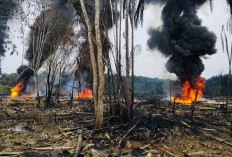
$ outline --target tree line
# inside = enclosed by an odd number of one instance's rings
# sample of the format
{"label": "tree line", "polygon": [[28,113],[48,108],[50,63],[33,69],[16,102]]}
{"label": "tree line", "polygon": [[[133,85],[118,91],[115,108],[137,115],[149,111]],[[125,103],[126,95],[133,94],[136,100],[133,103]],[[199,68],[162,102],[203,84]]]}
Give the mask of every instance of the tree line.
{"label": "tree line", "polygon": [[[135,85],[134,93],[135,97],[140,98],[142,98],[152,96],[164,96],[169,94],[165,88],[165,87],[164,83],[169,84],[169,80],[156,78],[151,78],[140,76],[134,76],[134,87]],[[227,83],[228,75],[224,75],[220,74],[212,77],[208,79],[205,79],[206,85],[206,86],[203,92],[204,96],[214,97],[219,96],[226,96],[227,92]],[[17,76],[16,72],[11,74],[3,74],[1,78],[0,79],[0,91],[1,95],[5,95],[10,94],[10,89],[16,85]],[[67,86],[70,81],[69,74],[65,74],[67,75],[64,75],[62,79],[63,79],[62,84],[58,83],[59,84],[55,84],[55,88],[63,88],[60,86]],[[115,88],[117,89],[117,87],[112,85],[117,83],[112,83],[109,89],[107,81],[105,83],[105,93],[107,93]],[[54,96],[58,93],[54,89],[52,95]],[[106,73],[105,75],[105,80],[109,79]],[[39,75],[47,75],[43,73]],[[232,92],[228,95],[232,96]],[[230,85],[231,90],[232,89],[232,85]],[[61,93],[61,96],[68,96],[66,95],[62,95]],[[130,80],[132,79],[130,76]]]}

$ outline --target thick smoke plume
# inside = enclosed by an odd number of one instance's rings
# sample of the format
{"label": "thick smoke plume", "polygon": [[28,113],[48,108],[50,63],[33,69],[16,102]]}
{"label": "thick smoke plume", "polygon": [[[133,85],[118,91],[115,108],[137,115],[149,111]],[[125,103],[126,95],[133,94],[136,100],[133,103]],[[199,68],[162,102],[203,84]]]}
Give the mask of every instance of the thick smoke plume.
{"label": "thick smoke plume", "polygon": [[183,82],[183,75],[185,74],[188,81],[190,81],[192,85],[196,79],[204,70],[204,66],[202,62],[201,57],[208,54],[209,55],[216,53],[215,45],[216,41],[216,36],[205,27],[201,26],[201,20],[197,16],[197,9],[207,1],[205,0],[169,0],[163,8],[162,12],[163,28],[149,30],[150,37],[148,41],[148,45],[150,49],[157,49],[166,56],[170,58],[166,64],[167,70],[171,73],[175,73],[178,78]]}
{"label": "thick smoke plume", "polygon": [[[29,66],[22,65],[17,69],[18,77],[18,82],[23,82],[24,86],[21,90],[21,92],[24,92],[30,79],[34,74],[33,70],[29,67],[32,64],[33,60],[33,49],[37,44],[38,43],[33,43],[33,39],[34,37],[34,41],[38,41],[37,39],[39,38],[38,27],[39,24],[38,21],[45,18],[43,17],[45,16],[50,19],[44,19],[47,21],[45,29],[49,29],[48,28],[47,24],[53,23],[57,23],[59,24],[54,24],[54,26],[50,32],[49,31],[48,36],[43,49],[43,54],[41,59],[40,66],[40,68],[43,64],[51,54],[55,53],[57,44],[59,44],[60,40],[62,40],[64,36],[68,30],[72,20],[73,15],[73,9],[69,8],[68,4],[64,3],[64,0],[60,0],[60,1],[57,0],[52,2],[56,5],[54,9],[49,9],[41,12],[41,13],[36,19],[32,29],[29,35],[29,46],[27,50],[25,55],[25,59],[29,62]],[[47,30],[45,31],[47,34]]]}
{"label": "thick smoke plume", "polygon": [[7,32],[9,31],[9,27],[7,25],[7,21],[12,18],[12,12],[16,12],[15,11],[17,8],[17,6],[15,2],[13,1],[15,0],[1,0],[0,3],[0,55],[3,55],[5,51],[4,45],[5,41],[5,40],[7,37]]}

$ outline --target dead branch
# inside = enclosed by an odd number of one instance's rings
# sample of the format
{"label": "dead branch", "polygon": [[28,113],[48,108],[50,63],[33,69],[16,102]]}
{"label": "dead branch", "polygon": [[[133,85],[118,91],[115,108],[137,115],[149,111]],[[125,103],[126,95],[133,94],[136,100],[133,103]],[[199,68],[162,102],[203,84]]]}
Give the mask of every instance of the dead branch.
{"label": "dead branch", "polygon": [[74,157],[76,157],[80,154],[80,150],[82,143],[82,138],[83,130],[83,126],[82,124],[82,128],[79,135],[77,144],[76,148],[76,152]]}
{"label": "dead branch", "polygon": [[162,145],[166,148],[164,148],[157,146],[156,147],[161,150],[169,156],[176,157],[178,157],[167,149],[169,149],[166,145]]}
{"label": "dead branch", "polygon": [[114,154],[117,155],[115,154],[119,155],[117,151],[119,150],[121,143],[133,129],[137,126],[139,122],[138,122],[129,130],[128,131],[128,132],[120,139],[118,144],[113,154]]}
{"label": "dead branch", "polygon": [[232,147],[232,143],[230,143],[220,138],[209,134],[203,131],[202,132],[204,136],[205,134],[205,136],[217,141],[221,143],[223,143],[227,145]]}

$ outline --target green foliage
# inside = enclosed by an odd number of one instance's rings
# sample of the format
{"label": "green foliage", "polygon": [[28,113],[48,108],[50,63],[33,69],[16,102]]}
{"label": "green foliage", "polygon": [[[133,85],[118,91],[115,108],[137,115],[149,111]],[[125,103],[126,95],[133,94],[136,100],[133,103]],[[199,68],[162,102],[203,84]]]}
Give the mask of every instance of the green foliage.
{"label": "green foliage", "polygon": [[9,95],[11,90],[12,86],[4,85],[0,85],[0,94],[3,95]]}
{"label": "green foliage", "polygon": [[0,85],[0,90],[3,91],[10,91],[12,87],[13,86],[4,85]]}
{"label": "green foliage", "polygon": [[[165,80],[157,78],[151,78],[139,76],[135,76],[134,82],[135,84],[134,88],[135,87],[134,91],[136,97],[141,97],[159,95],[164,95],[169,91],[165,91],[164,87],[164,83],[168,81],[169,80]],[[210,78],[206,80],[206,87],[202,93],[206,96],[225,96],[227,91],[227,83],[228,75],[218,75]],[[16,84],[17,76],[16,72],[11,74],[3,74],[0,78],[0,94],[3,95],[9,95],[10,93],[11,88],[13,88]],[[111,91],[112,96],[113,94],[113,85],[117,90],[117,85],[116,81],[117,77],[115,75],[113,80],[112,78],[111,81],[111,87],[110,85]],[[108,79],[106,74],[105,77],[105,93],[108,94]],[[230,96],[232,96],[232,78],[231,76],[230,85],[230,90],[231,88]],[[125,85],[125,77],[122,78],[124,83]]]}
{"label": "green foliage", "polygon": [[[134,93],[136,97],[152,96],[157,95],[163,95],[164,93],[163,86],[164,80],[157,78],[151,78],[139,76],[135,76],[134,81]],[[110,87],[112,95],[113,93],[113,85],[117,90],[117,85],[116,80],[113,81],[113,83],[111,79],[111,85]],[[105,91],[108,95],[108,79],[106,75],[105,76]],[[123,77],[124,83],[125,85],[125,77]],[[116,79],[117,79],[115,75],[114,77]],[[117,91],[116,92],[117,94]]]}
{"label": "green foliage", "polygon": [[9,95],[10,93],[11,88],[13,88],[16,84],[17,74],[15,73],[11,73],[13,74],[2,74],[2,77],[0,77],[0,95]]}
{"label": "green foliage", "polygon": [[15,86],[16,85],[17,75],[16,73],[11,73],[13,74],[2,74],[2,77],[0,77],[0,85],[1,85]]}
{"label": "green foliage", "polygon": [[[206,81],[206,88],[204,90],[204,95],[211,96],[225,96],[227,91],[227,85],[228,75],[217,75],[212,77],[207,80]],[[232,80],[230,76],[230,89],[232,89]],[[232,94],[232,92],[230,92],[230,97]]]}
{"label": "green foliage", "polygon": [[151,78],[139,76],[140,77],[136,76],[134,81],[135,85],[135,96],[140,97],[152,95],[163,95],[164,93],[163,86],[164,80],[162,80],[158,78]]}

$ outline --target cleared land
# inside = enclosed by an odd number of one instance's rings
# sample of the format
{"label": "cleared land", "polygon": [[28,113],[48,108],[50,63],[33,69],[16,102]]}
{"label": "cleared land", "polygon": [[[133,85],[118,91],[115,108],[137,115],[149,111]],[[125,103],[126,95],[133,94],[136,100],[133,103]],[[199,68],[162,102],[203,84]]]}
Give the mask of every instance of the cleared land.
{"label": "cleared land", "polygon": [[[225,113],[219,109],[220,105],[214,100],[199,102],[196,106],[195,115],[193,119],[189,116],[191,112],[191,107],[176,104],[174,114],[174,107],[167,101],[161,101],[152,97],[151,99],[142,100],[138,101],[134,107],[135,114],[137,119],[131,123],[119,125],[119,118],[110,114],[108,110],[109,105],[105,105],[106,110],[105,115],[105,127],[101,130],[94,130],[94,115],[93,104],[91,100],[75,100],[72,108],[70,108],[68,99],[61,99],[61,105],[53,108],[44,109],[42,105],[40,109],[35,107],[35,100],[31,99],[3,99],[0,106],[0,156],[73,156],[79,154],[79,156],[107,156],[111,155],[120,156],[232,156],[232,112],[231,114],[232,106],[229,106],[229,112]],[[219,102],[223,101],[218,99]]]}

